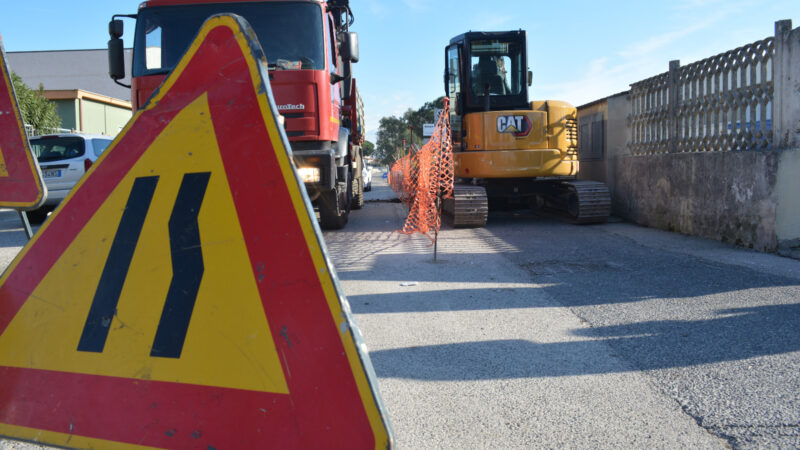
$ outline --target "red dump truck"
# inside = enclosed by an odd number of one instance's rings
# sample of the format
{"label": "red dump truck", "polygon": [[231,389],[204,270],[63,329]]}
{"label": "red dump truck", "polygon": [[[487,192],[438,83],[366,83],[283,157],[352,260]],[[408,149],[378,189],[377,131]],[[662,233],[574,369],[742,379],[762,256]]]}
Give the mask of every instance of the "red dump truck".
{"label": "red dump truck", "polygon": [[[292,148],[293,156],[310,198],[318,210],[322,227],[328,229],[338,229],[346,226],[351,208],[359,208],[363,205],[362,146],[364,139],[363,105],[352,72],[352,64],[358,61],[358,35],[348,30],[354,19],[348,0],[244,0],[235,1],[213,0],[149,0],[141,3],[137,14],[114,15],[109,25],[109,75],[119,84],[131,88],[131,99],[134,110],[140,108],[178,62],[207,18],[219,13],[234,13],[246,19],[255,31],[266,55],[271,86],[278,109],[284,119],[284,128]],[[122,17],[136,19],[132,62],[131,87],[120,82],[125,76]]]}

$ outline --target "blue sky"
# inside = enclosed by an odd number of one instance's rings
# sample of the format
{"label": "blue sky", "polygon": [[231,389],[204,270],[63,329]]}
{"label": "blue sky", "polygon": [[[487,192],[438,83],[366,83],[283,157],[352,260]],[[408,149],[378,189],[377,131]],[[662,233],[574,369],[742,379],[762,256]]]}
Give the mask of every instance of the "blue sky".
{"label": "blue sky", "polygon": [[[628,89],[629,84],[665,71],[670,60],[678,59],[685,64],[773,35],[775,20],[792,19],[794,28],[800,26],[800,4],[795,0],[678,0],[658,2],[627,1],[609,2],[574,0],[569,2],[529,0],[350,0],[356,21],[351,30],[359,32],[361,60],[354,69],[365,103],[369,136],[373,141],[379,118],[399,114],[444,94],[442,80],[444,49],[450,38],[465,31],[528,30],[529,65],[534,75],[531,99],[557,99],[579,105]],[[4,0],[0,29],[6,51],[104,48],[108,39],[107,24],[113,13],[135,13],[139,1],[39,0],[23,2]],[[127,26],[125,38],[126,46],[132,41],[132,27]]]}

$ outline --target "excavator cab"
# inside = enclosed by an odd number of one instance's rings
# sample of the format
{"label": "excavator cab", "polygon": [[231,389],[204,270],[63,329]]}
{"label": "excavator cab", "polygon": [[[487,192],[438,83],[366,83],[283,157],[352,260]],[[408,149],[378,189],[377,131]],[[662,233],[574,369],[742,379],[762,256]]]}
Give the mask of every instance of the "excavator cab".
{"label": "excavator cab", "polygon": [[446,49],[445,80],[445,90],[461,114],[480,111],[524,109],[529,107],[528,92],[530,77],[527,65],[526,32],[521,30],[502,32],[468,32],[451,39],[450,44]]}
{"label": "excavator cab", "polygon": [[531,74],[527,67],[526,32],[520,30],[501,32],[470,32],[454,37],[445,51],[445,91],[451,100],[451,126],[453,130],[453,139],[457,149],[462,144],[464,133],[461,126],[464,115],[473,112],[520,110],[529,109],[528,96]]}

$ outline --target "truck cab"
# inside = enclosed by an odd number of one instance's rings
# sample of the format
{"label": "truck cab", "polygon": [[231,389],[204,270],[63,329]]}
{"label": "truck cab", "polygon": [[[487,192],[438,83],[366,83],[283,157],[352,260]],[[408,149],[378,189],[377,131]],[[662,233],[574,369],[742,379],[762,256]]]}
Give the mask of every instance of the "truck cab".
{"label": "truck cab", "polygon": [[[363,130],[357,126],[361,121],[351,64],[358,61],[357,36],[348,30],[352,19],[348,0],[233,1],[185,0],[149,0],[142,3],[137,14],[124,17],[136,18],[132,66],[131,98],[134,110],[142,107],[178,62],[207,18],[216,14],[229,13],[240,15],[250,23],[266,55],[270,82],[277,107],[284,121],[284,130],[291,144],[293,156],[310,198],[319,209],[323,228],[340,228],[346,225],[354,193],[362,186],[360,145],[363,141]],[[110,76],[117,81],[126,75],[116,48],[121,48],[122,25],[120,20],[112,20],[109,29],[111,36],[109,47]]]}

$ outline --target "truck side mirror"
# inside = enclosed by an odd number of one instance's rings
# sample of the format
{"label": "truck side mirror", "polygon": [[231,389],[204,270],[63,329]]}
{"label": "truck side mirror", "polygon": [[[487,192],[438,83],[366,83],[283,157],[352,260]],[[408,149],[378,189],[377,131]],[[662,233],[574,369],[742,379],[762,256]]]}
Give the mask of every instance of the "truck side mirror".
{"label": "truck side mirror", "polygon": [[109,22],[109,33],[110,37],[115,38],[121,38],[123,34],[124,30],[124,25],[122,20],[119,19],[115,19]]}
{"label": "truck side mirror", "polygon": [[344,99],[350,98],[352,93],[352,62],[348,61],[343,62],[343,73],[344,77],[342,87],[342,95]]}
{"label": "truck side mirror", "polygon": [[112,37],[108,42],[108,53],[109,75],[114,81],[126,78],[125,77],[125,68],[124,55],[123,40],[118,37]]}
{"label": "truck side mirror", "polygon": [[344,81],[343,79],[342,92],[343,98],[347,99],[351,97],[352,93],[352,79],[351,77],[347,77]]}
{"label": "truck side mirror", "polygon": [[109,75],[114,81],[126,78],[125,77],[124,49],[122,38],[124,28],[122,20],[118,19],[110,20],[108,29],[110,37],[108,44],[108,53]]}
{"label": "truck side mirror", "polygon": [[122,46],[122,39],[113,36],[108,42],[108,75],[115,81],[125,78],[125,51]]}
{"label": "truck side mirror", "polygon": [[358,37],[357,33],[353,32],[344,33],[343,40],[340,50],[341,55],[343,60],[352,62],[357,63],[359,60],[359,54]]}
{"label": "truck side mirror", "polygon": [[532,86],[532,71],[528,70],[527,75],[527,83],[529,87]]}

